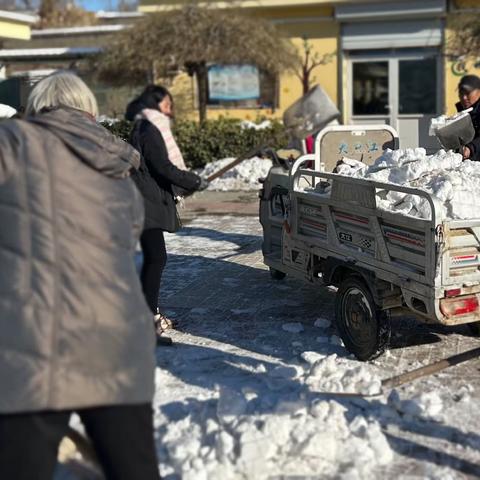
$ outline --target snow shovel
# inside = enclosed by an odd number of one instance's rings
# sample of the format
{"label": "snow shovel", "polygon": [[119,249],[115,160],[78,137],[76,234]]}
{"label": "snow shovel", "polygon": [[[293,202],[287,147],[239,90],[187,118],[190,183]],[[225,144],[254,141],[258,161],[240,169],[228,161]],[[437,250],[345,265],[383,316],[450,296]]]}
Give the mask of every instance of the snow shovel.
{"label": "snow shovel", "polygon": [[225,173],[233,168],[245,160],[251,158],[265,147],[264,143],[249,150],[216,172],[205,179],[210,182],[221,176]]}
{"label": "snow shovel", "polygon": [[480,356],[480,347],[478,347],[452,356],[451,356],[416,369],[382,381],[382,388],[394,388],[417,379],[437,373],[449,367],[474,359],[478,359]]}
{"label": "snow shovel", "polygon": [[432,130],[435,135],[444,149],[449,150],[460,150],[468,143],[474,139],[475,131],[470,114],[468,113],[472,110],[471,108],[445,120],[445,124],[436,125],[432,124]]}
{"label": "snow shovel", "polygon": [[385,394],[385,389],[392,389],[423,377],[435,374],[449,367],[474,359],[478,359],[480,356],[480,347],[476,347],[476,348],[454,355],[413,370],[404,373],[399,375],[382,380],[381,384],[381,388],[379,392],[371,394],[365,394],[353,392],[315,392],[322,395],[328,395],[333,397],[337,396],[342,397],[354,397],[367,398],[380,396]]}
{"label": "snow shovel", "polygon": [[[293,137],[298,140],[303,140],[308,136],[314,134],[322,129],[330,122],[340,117],[340,113],[335,105],[332,101],[320,86],[316,85],[306,94],[292,104],[285,112],[283,116],[283,121],[286,131]],[[221,169],[209,176],[206,180],[210,182],[221,176],[245,160],[261,152],[268,146],[268,142],[258,145],[241,155]]]}
{"label": "snow shovel", "polygon": [[316,85],[294,103],[284,112],[283,121],[286,129],[289,134],[298,140],[304,140],[305,138],[318,132],[324,128],[331,122],[339,118],[340,113],[336,106],[325,92],[320,85]]}

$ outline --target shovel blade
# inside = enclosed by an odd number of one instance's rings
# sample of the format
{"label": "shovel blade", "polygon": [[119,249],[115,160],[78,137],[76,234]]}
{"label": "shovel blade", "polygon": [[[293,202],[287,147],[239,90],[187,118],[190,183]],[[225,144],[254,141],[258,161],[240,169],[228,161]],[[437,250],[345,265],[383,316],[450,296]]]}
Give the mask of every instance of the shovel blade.
{"label": "shovel blade", "polygon": [[283,119],[286,130],[294,137],[301,140],[319,131],[332,121],[340,117],[340,113],[335,105],[330,98],[320,86],[316,85],[305,95],[299,99],[288,108],[283,115]]}
{"label": "shovel blade", "polygon": [[461,115],[456,119],[437,129],[436,128],[435,134],[443,148],[447,150],[458,150],[474,139],[475,131],[470,114],[466,113],[465,115]]}

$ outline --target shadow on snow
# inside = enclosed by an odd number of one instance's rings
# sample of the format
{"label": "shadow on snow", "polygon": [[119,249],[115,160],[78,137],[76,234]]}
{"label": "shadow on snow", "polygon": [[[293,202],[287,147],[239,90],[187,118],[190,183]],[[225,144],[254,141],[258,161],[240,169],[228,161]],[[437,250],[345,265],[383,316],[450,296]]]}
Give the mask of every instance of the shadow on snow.
{"label": "shadow on snow", "polygon": [[[272,373],[279,360],[287,365],[301,361],[297,355],[304,351],[315,351],[326,354],[348,355],[344,348],[317,341],[318,336],[335,334],[332,326],[326,332],[313,326],[315,319],[321,317],[334,320],[334,294],[290,277],[281,282],[271,280],[268,271],[257,266],[235,263],[235,255],[256,252],[260,247],[260,240],[257,236],[238,234],[223,234],[209,229],[186,227],[178,235],[223,240],[239,245],[232,253],[210,258],[188,255],[169,254],[168,264],[162,282],[162,307],[170,315],[179,319],[181,329],[193,335],[227,344],[227,348],[220,350],[211,346],[176,343],[174,349],[162,348],[157,350],[159,366],[188,384],[231,392],[246,390],[259,393],[242,407],[243,414],[282,413],[282,405],[289,402],[302,402],[308,407],[312,400],[324,397],[328,399],[333,398],[347,408],[347,418],[351,420],[358,414],[377,420],[382,426],[392,449],[400,454],[441,466],[447,466],[465,474],[480,475],[480,465],[420,443],[415,439],[408,439],[386,431],[389,426],[396,426],[399,430],[428,438],[445,440],[454,444],[480,448],[480,438],[477,434],[460,430],[427,418],[405,419],[390,406],[373,400],[332,397],[309,391],[308,386],[292,378],[276,378]],[[191,398],[161,406],[162,411],[171,422],[190,415],[203,427],[207,418],[216,418],[219,414],[229,414],[228,407],[220,413],[217,399],[202,401]],[[433,328],[407,318],[407,325],[397,331],[392,348],[434,343],[442,340],[436,333],[462,332],[463,326],[455,329]],[[305,331],[294,335],[282,329],[282,325],[291,322],[301,323]],[[421,336],[411,331],[411,321],[420,327]],[[239,414],[233,401],[231,415]],[[249,352],[255,353],[257,358],[250,356]],[[266,370],[258,369],[262,363]],[[160,427],[160,437],[165,427]]]}

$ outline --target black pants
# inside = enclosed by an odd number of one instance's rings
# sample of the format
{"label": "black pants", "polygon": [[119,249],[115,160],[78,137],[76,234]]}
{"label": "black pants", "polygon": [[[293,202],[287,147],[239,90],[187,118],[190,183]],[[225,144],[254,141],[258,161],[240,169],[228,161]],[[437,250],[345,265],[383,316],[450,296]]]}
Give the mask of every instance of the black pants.
{"label": "black pants", "polygon": [[[156,456],[153,433],[152,407],[148,404],[137,405],[117,406],[82,409],[76,411],[79,415],[91,440],[107,480],[160,480]],[[52,480],[57,458],[58,446],[67,430],[71,411],[47,411],[35,413],[0,415],[0,480]]]}
{"label": "black pants", "polygon": [[147,302],[154,315],[157,311],[159,294],[162,274],[167,261],[167,256],[163,232],[161,229],[150,229],[144,231],[141,236],[140,241],[143,253],[143,263],[141,273],[141,282],[143,291]]}

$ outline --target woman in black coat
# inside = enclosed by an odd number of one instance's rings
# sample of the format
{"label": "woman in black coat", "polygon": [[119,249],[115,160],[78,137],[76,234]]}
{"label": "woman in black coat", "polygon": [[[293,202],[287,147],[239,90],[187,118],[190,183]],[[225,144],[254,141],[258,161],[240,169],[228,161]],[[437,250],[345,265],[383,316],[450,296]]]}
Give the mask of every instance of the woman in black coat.
{"label": "woman in black coat", "polygon": [[154,314],[158,334],[174,326],[172,321],[159,312],[158,302],[161,279],[167,258],[163,231],[174,232],[181,228],[175,201],[174,188],[178,187],[187,193],[205,189],[208,183],[199,176],[172,163],[172,154],[181,155],[171,134],[168,120],[172,117],[173,103],[172,95],[164,87],[152,85],[146,87],[142,94],[127,106],[126,120],[136,120],[130,138],[130,143],[142,154],[141,167],[132,177],[143,196],[145,205],[145,225],[140,240],[143,253],[143,264],[141,272],[141,283],[148,305]]}

